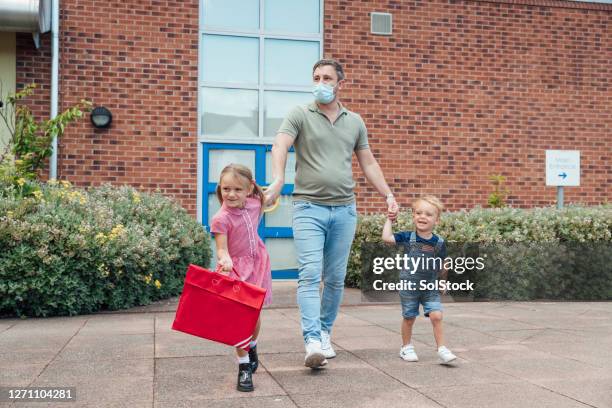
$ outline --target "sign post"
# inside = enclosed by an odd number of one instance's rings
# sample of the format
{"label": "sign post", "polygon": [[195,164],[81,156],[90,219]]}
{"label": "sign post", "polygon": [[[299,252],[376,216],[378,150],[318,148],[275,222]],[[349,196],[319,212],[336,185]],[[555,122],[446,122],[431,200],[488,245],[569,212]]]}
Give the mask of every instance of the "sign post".
{"label": "sign post", "polygon": [[546,150],[546,186],[557,186],[557,208],[563,208],[564,194],[564,186],[580,186],[580,151],[560,150]]}

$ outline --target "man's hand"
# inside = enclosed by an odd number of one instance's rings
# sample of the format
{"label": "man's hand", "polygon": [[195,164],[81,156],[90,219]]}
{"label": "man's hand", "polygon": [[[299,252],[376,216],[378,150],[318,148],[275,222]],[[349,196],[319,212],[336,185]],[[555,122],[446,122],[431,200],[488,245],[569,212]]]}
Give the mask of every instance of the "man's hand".
{"label": "man's hand", "polygon": [[394,197],[395,196],[389,195],[386,201],[388,206],[388,210],[387,217],[389,220],[394,221],[397,219],[399,212],[399,206],[396,201]]}
{"label": "man's hand", "polygon": [[266,189],[264,192],[264,207],[272,207],[280,195],[282,188],[283,184],[284,184],[282,180],[276,178]]}

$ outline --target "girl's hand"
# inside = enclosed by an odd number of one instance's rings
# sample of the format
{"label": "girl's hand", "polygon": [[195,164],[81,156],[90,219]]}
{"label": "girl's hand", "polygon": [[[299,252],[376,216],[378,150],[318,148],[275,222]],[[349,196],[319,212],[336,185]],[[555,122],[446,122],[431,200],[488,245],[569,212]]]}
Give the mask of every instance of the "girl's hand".
{"label": "girl's hand", "polygon": [[223,273],[227,275],[231,272],[233,267],[233,263],[230,256],[220,256],[218,260],[218,268],[221,273]]}

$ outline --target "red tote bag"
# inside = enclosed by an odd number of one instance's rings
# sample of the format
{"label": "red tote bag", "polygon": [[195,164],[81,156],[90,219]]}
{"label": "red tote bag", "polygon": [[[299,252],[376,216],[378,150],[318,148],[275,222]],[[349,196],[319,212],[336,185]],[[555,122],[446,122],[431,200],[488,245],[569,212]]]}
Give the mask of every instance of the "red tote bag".
{"label": "red tote bag", "polygon": [[188,265],[183,291],[181,295],[173,324],[172,329],[207,339],[247,350],[265,298],[266,290],[256,286],[195,265]]}

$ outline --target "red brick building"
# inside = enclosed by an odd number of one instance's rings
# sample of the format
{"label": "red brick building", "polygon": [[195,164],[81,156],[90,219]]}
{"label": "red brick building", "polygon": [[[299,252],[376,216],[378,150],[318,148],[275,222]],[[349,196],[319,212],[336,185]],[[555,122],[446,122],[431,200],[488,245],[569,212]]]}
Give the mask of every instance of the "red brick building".
{"label": "red brick building", "polygon": [[[178,199],[191,213],[201,215],[204,224],[215,205],[206,199],[217,167],[226,161],[245,159],[247,164],[265,167],[266,150],[255,152],[253,157],[212,154],[221,147],[270,144],[283,109],[308,98],[310,65],[320,56],[336,58],[344,64],[348,79],[341,98],[348,108],[361,114],[368,127],[371,147],[400,203],[406,206],[413,197],[429,192],[440,196],[450,210],[485,206],[492,187],[489,175],[505,175],[510,193],[507,203],[520,208],[555,204],[555,187],[545,187],[544,158],[546,149],[581,150],[581,186],[565,189],[566,202],[592,205],[612,201],[612,90],[612,4],[554,0],[425,1],[361,0],[247,1],[90,1],[62,0],[60,12],[60,52],[59,91],[60,111],[85,97],[113,112],[112,127],[100,131],[84,120],[68,130],[59,143],[58,177],[84,186],[108,182],[159,190]],[[16,88],[33,81],[41,85],[32,102],[38,114],[49,115],[50,35],[43,35],[40,49],[36,49],[29,33],[16,35]],[[383,203],[355,166],[359,212],[381,211]],[[372,34],[372,12],[391,14],[390,35]],[[266,181],[266,169],[258,168],[258,181]]]}

